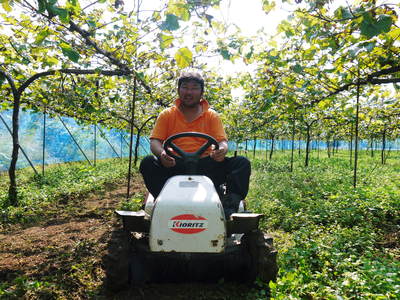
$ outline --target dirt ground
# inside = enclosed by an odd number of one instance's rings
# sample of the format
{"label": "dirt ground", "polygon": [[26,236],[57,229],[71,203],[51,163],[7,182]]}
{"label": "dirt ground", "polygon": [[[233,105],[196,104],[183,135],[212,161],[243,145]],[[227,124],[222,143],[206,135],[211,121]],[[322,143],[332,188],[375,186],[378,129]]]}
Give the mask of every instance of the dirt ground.
{"label": "dirt ground", "polygon": [[[109,248],[110,240],[116,231],[121,231],[121,225],[113,213],[126,195],[126,183],[116,183],[107,185],[105,190],[93,193],[83,199],[74,200],[73,209],[66,210],[59,206],[60,213],[38,224],[23,228],[11,228],[0,232],[0,284],[4,285],[8,284],[9,295],[0,296],[7,299],[138,299],[152,300],[175,299],[248,299],[248,288],[235,285],[221,284],[177,284],[149,285],[139,288],[126,289],[118,292],[112,292],[105,287],[105,271],[102,262]],[[143,184],[140,179],[136,178],[133,187],[133,191],[143,191]]]}

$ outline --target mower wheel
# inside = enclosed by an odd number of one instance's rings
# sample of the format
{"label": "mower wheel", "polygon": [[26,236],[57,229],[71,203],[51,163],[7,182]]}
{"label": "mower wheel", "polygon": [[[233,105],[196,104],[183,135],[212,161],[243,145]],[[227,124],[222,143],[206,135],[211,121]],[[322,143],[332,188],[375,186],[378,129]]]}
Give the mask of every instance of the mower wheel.
{"label": "mower wheel", "polygon": [[246,282],[254,282],[258,278],[262,281],[266,283],[276,280],[278,271],[277,256],[277,250],[273,246],[273,240],[271,236],[265,233],[260,230],[255,230],[245,234],[242,238],[242,242],[249,252],[251,257],[251,261],[250,268],[246,275]]}

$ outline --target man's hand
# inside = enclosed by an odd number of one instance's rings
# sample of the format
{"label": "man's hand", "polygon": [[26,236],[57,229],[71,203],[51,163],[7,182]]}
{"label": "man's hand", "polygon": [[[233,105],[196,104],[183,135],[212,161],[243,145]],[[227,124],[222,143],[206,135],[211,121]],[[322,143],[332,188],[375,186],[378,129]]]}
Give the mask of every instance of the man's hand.
{"label": "man's hand", "polygon": [[167,168],[173,167],[177,164],[176,163],[175,159],[167,154],[165,150],[163,150],[160,155],[159,158],[161,162],[162,165]]}
{"label": "man's hand", "polygon": [[[173,167],[177,164],[176,163],[175,159],[167,154],[165,150],[163,148],[163,141],[156,139],[151,139],[150,142],[150,148],[153,154],[158,157],[162,165],[167,168]],[[169,150],[172,151],[172,149]]]}
{"label": "man's hand", "polygon": [[224,161],[226,155],[228,151],[227,143],[224,141],[219,143],[219,149],[217,150],[213,149],[210,154],[210,157],[215,160],[215,161],[220,162]]}

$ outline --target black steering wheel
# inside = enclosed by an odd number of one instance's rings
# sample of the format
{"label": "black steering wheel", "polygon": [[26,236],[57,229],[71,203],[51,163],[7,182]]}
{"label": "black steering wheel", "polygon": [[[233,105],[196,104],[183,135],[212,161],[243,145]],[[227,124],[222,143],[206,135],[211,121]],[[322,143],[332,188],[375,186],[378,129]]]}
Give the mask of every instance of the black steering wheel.
{"label": "black steering wheel", "polygon": [[[186,172],[190,175],[196,174],[197,168],[197,164],[202,154],[212,145],[214,145],[216,150],[219,149],[219,145],[217,141],[211,136],[203,133],[195,132],[184,132],[182,133],[176,134],[169,137],[164,141],[163,147],[167,154],[172,157],[176,159],[181,159],[186,168]],[[183,137],[196,137],[205,139],[206,141],[197,151],[193,152],[185,152],[175,144],[172,142],[175,140]],[[178,155],[175,154],[170,151],[169,148],[172,148]]]}

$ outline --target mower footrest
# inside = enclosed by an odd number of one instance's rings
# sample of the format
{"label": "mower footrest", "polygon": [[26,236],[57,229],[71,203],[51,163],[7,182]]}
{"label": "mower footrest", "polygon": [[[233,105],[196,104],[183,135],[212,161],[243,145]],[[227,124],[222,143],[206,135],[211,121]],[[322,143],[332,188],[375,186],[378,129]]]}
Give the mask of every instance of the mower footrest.
{"label": "mower footrest", "polygon": [[228,235],[236,233],[245,233],[258,229],[259,223],[260,218],[264,215],[261,214],[253,213],[234,213],[233,215],[232,213],[230,220],[227,221],[227,231]]}
{"label": "mower footrest", "polygon": [[124,230],[132,232],[145,232],[145,233],[149,232],[150,224],[149,220],[145,218],[147,214],[143,210],[135,212],[133,211],[126,211],[116,210],[115,213],[122,219],[123,225]]}

